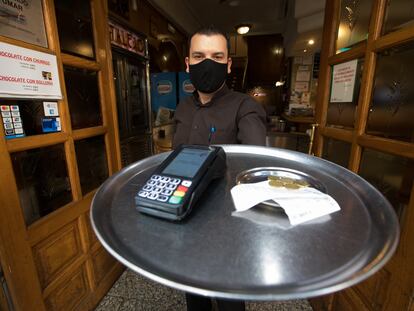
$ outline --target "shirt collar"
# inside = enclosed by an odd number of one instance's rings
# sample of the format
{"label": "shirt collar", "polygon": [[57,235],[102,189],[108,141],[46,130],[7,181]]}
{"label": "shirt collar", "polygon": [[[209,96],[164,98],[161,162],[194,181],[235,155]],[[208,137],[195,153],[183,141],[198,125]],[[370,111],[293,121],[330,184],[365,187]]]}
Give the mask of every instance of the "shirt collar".
{"label": "shirt collar", "polygon": [[210,101],[205,104],[201,104],[197,90],[196,89],[193,93],[194,102],[197,106],[201,106],[204,107],[212,105],[214,101],[221,97],[230,92],[229,88],[227,86],[225,82],[224,85],[215,93]]}

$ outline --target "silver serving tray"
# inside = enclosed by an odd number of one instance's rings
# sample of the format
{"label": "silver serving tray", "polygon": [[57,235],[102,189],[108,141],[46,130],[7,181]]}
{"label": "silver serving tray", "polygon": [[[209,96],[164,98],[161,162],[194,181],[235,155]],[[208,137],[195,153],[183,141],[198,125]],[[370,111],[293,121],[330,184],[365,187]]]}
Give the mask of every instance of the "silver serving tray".
{"label": "silver serving tray", "polygon": [[[91,208],[91,222],[98,239],[109,253],[130,269],[162,284],[184,291],[206,296],[234,299],[255,300],[276,300],[306,298],[328,294],[349,287],[373,275],[391,258],[398,244],[399,230],[398,220],[392,207],[382,194],[359,176],[344,168],[322,159],[304,154],[282,149],[236,145],[223,145],[227,158],[227,170],[224,178],[214,181],[200,199],[190,215],[184,222],[175,223],[140,214],[134,207],[134,196],[158,164],[166,158],[169,153],[159,154],[130,165],[108,179],[95,194]],[[334,198],[342,209],[318,221],[308,222],[288,229],[233,215],[234,207],[230,192],[239,173],[258,167],[273,167],[295,171],[299,179],[305,176]],[[261,213],[264,219],[269,219],[265,213]]]}

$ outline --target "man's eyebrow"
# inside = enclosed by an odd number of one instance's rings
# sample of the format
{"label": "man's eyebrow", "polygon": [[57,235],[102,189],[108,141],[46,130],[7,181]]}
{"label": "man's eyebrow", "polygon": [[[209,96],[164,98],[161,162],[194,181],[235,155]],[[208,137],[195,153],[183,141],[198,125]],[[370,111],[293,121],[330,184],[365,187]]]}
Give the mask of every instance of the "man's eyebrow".
{"label": "man's eyebrow", "polygon": [[194,51],[190,54],[193,55],[204,55],[204,53],[199,51]]}

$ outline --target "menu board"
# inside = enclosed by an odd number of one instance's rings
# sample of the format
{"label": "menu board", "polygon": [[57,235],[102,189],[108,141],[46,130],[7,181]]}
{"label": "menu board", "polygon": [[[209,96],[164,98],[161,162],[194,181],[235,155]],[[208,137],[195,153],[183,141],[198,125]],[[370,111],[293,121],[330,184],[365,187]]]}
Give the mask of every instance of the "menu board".
{"label": "menu board", "polygon": [[55,55],[24,48],[9,44],[0,42],[0,97],[23,98],[43,98],[60,99],[62,98],[56,59]]}

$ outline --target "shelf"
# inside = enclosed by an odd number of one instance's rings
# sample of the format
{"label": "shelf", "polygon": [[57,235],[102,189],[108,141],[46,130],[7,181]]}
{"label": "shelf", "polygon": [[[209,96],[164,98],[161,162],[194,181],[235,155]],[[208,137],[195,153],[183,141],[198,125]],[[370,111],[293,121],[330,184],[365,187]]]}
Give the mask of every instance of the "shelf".
{"label": "shelf", "polygon": [[314,117],[296,116],[291,116],[283,113],[282,116],[285,119],[290,122],[303,123],[308,123],[310,124],[315,123],[315,119]]}

